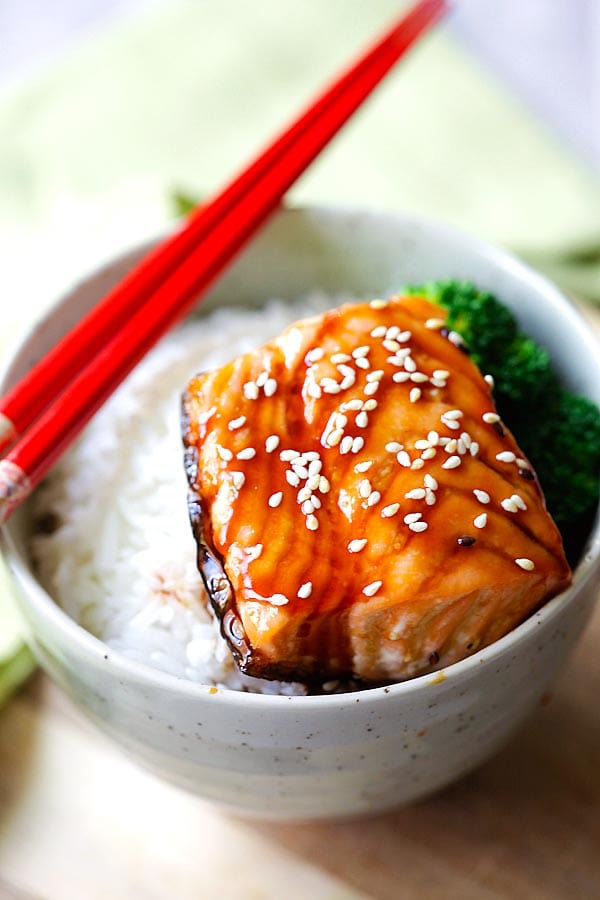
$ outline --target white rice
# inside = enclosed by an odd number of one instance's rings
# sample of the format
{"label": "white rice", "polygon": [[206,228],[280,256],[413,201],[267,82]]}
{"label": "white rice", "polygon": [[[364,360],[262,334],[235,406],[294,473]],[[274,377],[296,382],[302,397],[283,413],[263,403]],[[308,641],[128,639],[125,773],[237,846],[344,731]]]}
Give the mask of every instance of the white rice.
{"label": "white rice", "polygon": [[191,321],[163,340],[126,381],[94,419],[34,495],[35,517],[56,516],[60,526],[51,533],[35,536],[32,551],[42,583],[65,611],[76,621],[111,648],[129,658],[194,682],[234,689],[281,693],[304,693],[302,686],[252,679],[239,673],[211,615],[207,610],[205,593],[195,562],[196,549],[187,514],[185,478],[180,430],[180,396],[191,374],[221,366],[234,356],[263,344],[296,319],[331,307],[332,297],[316,293],[294,304],[271,300],[262,310],[222,309],[202,319]]}

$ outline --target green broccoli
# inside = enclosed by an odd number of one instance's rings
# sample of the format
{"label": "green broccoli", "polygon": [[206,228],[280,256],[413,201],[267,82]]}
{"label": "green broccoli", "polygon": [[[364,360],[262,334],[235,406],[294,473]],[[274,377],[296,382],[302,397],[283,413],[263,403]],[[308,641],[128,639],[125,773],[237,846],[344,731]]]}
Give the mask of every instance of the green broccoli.
{"label": "green broccoli", "polygon": [[534,465],[545,494],[547,506],[562,533],[568,555],[574,562],[590,525],[599,499],[600,439],[600,412],[593,402],[570,392],[564,388],[553,370],[548,352],[520,331],[512,313],[490,293],[480,291],[469,282],[440,281],[407,288],[404,292],[422,295],[442,306],[447,312],[447,327],[459,334],[467,344],[472,358],[484,374],[494,377],[494,397],[499,413],[515,435],[518,443]]}

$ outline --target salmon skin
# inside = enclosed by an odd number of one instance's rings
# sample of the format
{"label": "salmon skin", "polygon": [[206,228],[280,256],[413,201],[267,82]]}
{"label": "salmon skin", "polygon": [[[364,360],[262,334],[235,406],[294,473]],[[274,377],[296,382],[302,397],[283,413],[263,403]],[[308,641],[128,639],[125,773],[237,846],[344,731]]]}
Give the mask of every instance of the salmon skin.
{"label": "salmon skin", "polygon": [[398,297],[345,306],[293,324],[274,340],[220,368],[191,378],[183,398],[182,425],[191,522],[198,547],[198,565],[224,636],[244,674],[314,684],[324,680],[354,678],[363,683],[404,680],[453,663],[500,638],[571,581],[558,529],[548,514],[535,473],[496,412],[490,385],[472,361],[457,335],[445,328],[443,310],[420,296]]}

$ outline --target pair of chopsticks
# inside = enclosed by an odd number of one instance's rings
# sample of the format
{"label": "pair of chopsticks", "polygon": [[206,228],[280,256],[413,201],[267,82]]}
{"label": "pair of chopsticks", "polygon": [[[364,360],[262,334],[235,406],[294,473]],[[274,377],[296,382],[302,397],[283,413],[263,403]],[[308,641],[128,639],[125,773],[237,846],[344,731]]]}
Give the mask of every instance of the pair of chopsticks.
{"label": "pair of chopsticks", "polygon": [[10,451],[0,462],[0,523],[7,519],[79,433],[81,429],[161,336],[190,310],[194,303],[280,202],[283,195],[420,35],[448,9],[448,0],[421,0],[339,77],[287,129],[210,203],[194,211],[181,229],[158,246],[0,400],[0,452]]}

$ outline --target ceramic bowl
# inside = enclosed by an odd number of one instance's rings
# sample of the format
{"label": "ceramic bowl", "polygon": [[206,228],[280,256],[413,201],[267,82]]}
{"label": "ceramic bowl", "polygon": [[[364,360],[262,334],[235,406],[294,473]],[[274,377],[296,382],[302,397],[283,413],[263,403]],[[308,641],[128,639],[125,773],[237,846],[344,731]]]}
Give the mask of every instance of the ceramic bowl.
{"label": "ceramic bowl", "polygon": [[[274,819],[304,819],[369,814],[422,797],[466,773],[503,745],[541,698],[583,628],[591,610],[600,570],[600,536],[597,522],[571,588],[491,646],[446,669],[407,682],[351,694],[308,697],[261,696],[199,686],[127,660],[76,625],[41,587],[31,569],[27,549],[29,522],[26,504],[5,528],[5,551],[19,589],[21,608],[29,629],[29,640],[42,666],[101,729],[113,737],[131,756],[166,779],[238,812]],[[466,278],[498,294],[515,312],[522,326],[548,347],[567,384],[600,402],[600,356],[589,330],[559,290],[506,254],[446,227],[397,214],[353,210],[313,209],[280,212],[220,281],[201,310],[230,302],[258,305],[271,296],[294,299],[315,288],[355,296],[385,296],[406,282],[449,277]],[[62,298],[21,343],[4,376],[3,391],[134,264],[143,251],[138,249],[104,266]]]}

